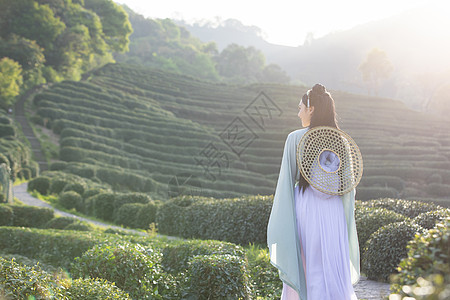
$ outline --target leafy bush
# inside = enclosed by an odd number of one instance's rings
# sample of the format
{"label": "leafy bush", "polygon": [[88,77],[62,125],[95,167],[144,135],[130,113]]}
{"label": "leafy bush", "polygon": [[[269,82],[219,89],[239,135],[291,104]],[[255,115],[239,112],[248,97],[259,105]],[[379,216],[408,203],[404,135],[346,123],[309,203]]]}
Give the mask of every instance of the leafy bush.
{"label": "leafy bush", "polygon": [[45,176],[41,176],[33,179],[28,182],[28,189],[29,191],[33,191],[35,190],[41,194],[43,195],[47,195],[49,191],[50,185],[50,178]]}
{"label": "leafy bush", "polygon": [[[407,246],[408,252],[408,256],[401,261],[398,267],[399,274],[393,278],[392,283],[391,290],[404,296],[414,296],[402,289],[404,285],[415,286],[418,278],[429,278],[441,276],[444,285],[450,286],[450,216],[447,216],[444,220],[436,225],[436,227],[416,236]],[[441,298],[432,298],[436,300]]]}
{"label": "leafy bush", "polygon": [[91,200],[90,207],[86,207],[87,212],[91,212],[94,216],[107,221],[113,221],[114,208],[115,198],[115,193],[105,192],[107,193],[100,193],[90,198],[87,198]]}
{"label": "leafy bush", "polygon": [[38,266],[34,267],[18,264],[14,260],[8,261],[0,257],[0,285],[7,300],[10,296],[13,299],[58,299],[58,295],[53,293],[58,290],[57,284],[52,279],[50,275],[40,269]]}
{"label": "leafy bush", "polygon": [[63,229],[66,230],[83,231],[90,231],[94,230],[93,226],[86,222],[80,222],[78,221],[68,225]]}
{"label": "leafy bush", "polygon": [[95,246],[86,252],[80,257],[75,259],[72,270],[73,277],[78,277],[103,278],[116,284],[120,288],[127,292],[135,299],[153,299],[152,296],[156,296],[163,293],[159,288],[163,279],[158,265],[161,258],[158,253],[152,253],[151,249],[145,249],[138,244],[131,245],[126,243],[117,246],[105,245]]}
{"label": "leafy bush", "polygon": [[390,187],[358,187],[358,190],[356,194],[356,198],[359,200],[365,200],[376,199],[382,197],[398,197],[399,193],[399,191],[394,188]]}
{"label": "leafy bush", "polygon": [[83,195],[86,188],[86,185],[82,183],[78,182],[74,183],[72,183],[65,185],[62,191],[63,192],[74,191],[80,195]]}
{"label": "leafy bush", "polygon": [[400,214],[401,214],[410,218],[414,218],[422,213],[440,209],[439,205],[429,202],[425,202],[410,200],[395,199],[389,198],[380,199],[367,201],[358,202],[360,205],[368,207],[379,207],[388,209]]}
{"label": "leafy bush", "polygon": [[145,204],[137,203],[128,203],[123,205],[122,205],[115,214],[115,217],[114,222],[117,224],[122,225],[127,227],[136,228],[138,227],[138,220],[137,215],[144,205]]}
{"label": "leafy bush", "polygon": [[273,266],[270,261],[270,255],[268,250],[266,247],[262,249],[252,244],[247,250],[247,254],[249,270],[255,297],[265,299],[281,299],[282,282],[279,278],[279,274],[278,269]]}
{"label": "leafy bush", "polygon": [[100,193],[105,192],[105,190],[100,188],[90,188],[86,190],[85,191],[82,196],[84,200],[88,198],[96,195]]}
{"label": "leafy bush", "polygon": [[78,220],[72,217],[57,217],[52,219],[48,222],[47,223],[45,227],[47,228],[56,229],[63,229],[67,226],[77,221]]}
{"label": "leafy bush", "polygon": [[55,161],[57,162],[52,162],[49,167],[50,170],[55,171],[64,170],[67,166],[67,162],[59,161]]}
{"label": "leafy bush", "polygon": [[380,228],[388,224],[402,221],[406,221],[408,218],[402,215],[387,209],[383,208],[372,208],[357,206],[355,216],[356,225],[361,257],[363,256],[365,245],[369,239],[372,233],[376,231]]}
{"label": "leafy bush", "polygon": [[158,207],[157,220],[159,232],[164,234],[181,236],[187,238],[194,238],[222,240],[244,245],[251,243],[266,244],[266,231],[273,200],[273,196],[245,196],[240,198],[228,199],[218,199],[202,197],[182,196],[169,201]]}
{"label": "leafy bush", "polygon": [[137,222],[136,227],[139,228],[144,229],[148,229],[151,223],[155,223],[156,221],[156,215],[158,207],[157,204],[156,205],[153,201],[151,202],[143,205],[138,212],[136,220]]}
{"label": "leafy bush", "polygon": [[118,194],[115,199],[115,203],[114,204],[116,209],[120,208],[123,205],[129,203],[137,203],[146,204],[150,202],[152,198],[148,195],[143,193],[125,193],[123,194]]}
{"label": "leafy bush", "polygon": [[408,242],[413,239],[416,233],[420,233],[424,231],[424,229],[418,225],[411,222],[398,222],[396,223],[392,223],[382,227],[372,234],[366,244],[366,246],[362,260],[362,271],[366,273],[367,277],[370,279],[387,282],[391,274],[395,273],[397,266],[401,260],[407,256],[407,251],[406,247]]}
{"label": "leafy bush", "polygon": [[162,266],[165,271],[173,274],[188,270],[188,263],[191,258],[198,255],[211,255],[215,254],[219,255],[223,255],[227,254],[240,257],[245,259],[245,253],[242,247],[235,244],[211,240],[189,240],[168,245],[163,250]]}
{"label": "leafy bush", "polygon": [[31,227],[44,228],[48,221],[50,221],[54,217],[54,213],[52,209],[48,208],[39,207],[25,206],[11,205],[13,206],[9,206],[13,209],[13,226]]}
{"label": "leafy bush", "polygon": [[190,287],[190,292],[198,299],[250,299],[251,295],[250,285],[247,270],[247,262],[241,257],[226,254],[224,255],[202,255],[193,257],[190,261],[188,270]]}
{"label": "leafy bush", "polygon": [[0,204],[0,226],[11,226],[13,223],[13,219],[14,213],[13,215],[13,210],[10,205]]}
{"label": "leafy bush", "polygon": [[65,186],[71,183],[71,181],[67,179],[63,178],[52,178],[50,185],[50,193],[53,194],[58,194],[62,192]]}
{"label": "leafy bush", "polygon": [[84,202],[82,198],[77,192],[73,191],[66,191],[68,192],[63,192],[59,197],[59,203],[64,207],[68,209],[73,209],[73,208],[80,212],[84,212]]}
{"label": "leafy bush", "polygon": [[122,299],[129,300],[133,299],[125,292],[118,288],[115,284],[103,279],[79,278],[68,282],[61,291],[62,297],[66,297],[69,299],[103,299],[107,300],[116,299]]}
{"label": "leafy bush", "polygon": [[446,208],[443,208],[443,209],[427,212],[421,214],[414,218],[414,222],[419,225],[426,229],[430,229],[432,228],[439,222],[450,216],[450,209]]}

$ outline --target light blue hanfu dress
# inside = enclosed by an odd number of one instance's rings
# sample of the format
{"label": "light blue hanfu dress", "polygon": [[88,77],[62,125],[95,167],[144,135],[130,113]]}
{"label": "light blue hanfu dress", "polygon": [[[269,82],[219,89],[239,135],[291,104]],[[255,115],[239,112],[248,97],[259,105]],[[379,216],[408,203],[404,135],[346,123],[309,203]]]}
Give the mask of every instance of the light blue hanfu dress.
{"label": "light blue hanfu dress", "polygon": [[354,214],[355,190],[342,196],[334,196],[323,193],[310,186],[303,192],[296,183],[300,175],[298,169],[296,161],[296,152],[298,143],[308,128],[304,128],[290,133],[286,140],[277,186],[267,232],[268,245],[272,264],[279,269],[280,278],[283,282],[282,300],[350,300],[357,299],[352,286],[359,280],[359,251]]}

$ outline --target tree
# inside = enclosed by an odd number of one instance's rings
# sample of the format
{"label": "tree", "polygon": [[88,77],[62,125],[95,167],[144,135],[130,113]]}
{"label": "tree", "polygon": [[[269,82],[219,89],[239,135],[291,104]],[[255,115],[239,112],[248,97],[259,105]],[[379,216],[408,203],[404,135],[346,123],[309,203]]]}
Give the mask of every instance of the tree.
{"label": "tree", "polygon": [[5,57],[0,60],[0,106],[5,109],[12,106],[15,102],[15,98],[20,92],[20,87],[22,84],[22,74],[21,76],[22,69],[19,63],[9,58]]}
{"label": "tree", "polygon": [[261,73],[264,68],[265,62],[265,58],[262,52],[252,47],[245,48],[236,44],[231,44],[222,51],[218,57],[217,65],[217,69],[220,75],[231,79],[242,80],[249,82],[257,81],[261,77]]}
{"label": "tree", "polygon": [[371,89],[377,96],[378,94],[381,80],[388,78],[392,71],[393,71],[393,67],[388,58],[385,52],[379,49],[375,48],[368,53],[366,60],[359,66],[359,69],[362,74],[364,80],[368,86],[368,92],[370,93]]}

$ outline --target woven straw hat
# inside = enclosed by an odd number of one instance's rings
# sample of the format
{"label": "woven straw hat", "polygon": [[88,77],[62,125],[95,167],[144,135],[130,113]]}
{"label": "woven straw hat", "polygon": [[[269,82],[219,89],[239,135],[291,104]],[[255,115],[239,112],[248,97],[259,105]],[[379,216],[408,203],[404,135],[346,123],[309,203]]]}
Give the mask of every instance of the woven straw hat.
{"label": "woven straw hat", "polygon": [[342,195],[349,192],[358,185],[361,179],[363,170],[363,163],[361,154],[357,145],[350,136],[343,131],[332,127],[324,126],[319,126],[309,130],[304,134],[297,147],[297,163],[301,173],[308,183],[316,189],[324,193],[331,195]]}

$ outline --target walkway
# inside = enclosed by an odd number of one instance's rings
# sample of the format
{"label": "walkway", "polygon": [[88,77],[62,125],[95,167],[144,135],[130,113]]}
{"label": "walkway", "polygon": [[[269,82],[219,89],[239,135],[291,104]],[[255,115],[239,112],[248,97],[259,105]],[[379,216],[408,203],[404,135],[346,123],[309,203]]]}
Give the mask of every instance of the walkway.
{"label": "walkway", "polygon": [[[109,225],[101,222],[95,221],[68,213],[55,209],[49,204],[30,195],[27,191],[28,182],[13,187],[14,196],[26,205],[51,208],[55,210],[55,214],[67,217],[73,217],[86,222],[102,227],[108,227],[135,233],[142,235],[146,235],[144,232],[129,229],[125,229],[121,227]],[[361,277],[360,281],[355,287],[355,292],[358,298],[358,299],[371,300],[386,300],[390,293],[389,290],[390,284],[368,280],[366,277]],[[169,238],[178,239],[175,237],[167,237]]]}

